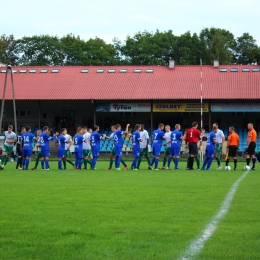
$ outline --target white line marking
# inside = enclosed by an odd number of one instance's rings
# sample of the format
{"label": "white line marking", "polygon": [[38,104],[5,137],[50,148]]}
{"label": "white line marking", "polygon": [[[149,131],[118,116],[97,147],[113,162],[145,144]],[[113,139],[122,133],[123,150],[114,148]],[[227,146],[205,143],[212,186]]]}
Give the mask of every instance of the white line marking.
{"label": "white line marking", "polygon": [[193,241],[191,243],[187,248],[185,252],[179,259],[184,260],[190,260],[194,258],[199,254],[203,247],[206,241],[210,238],[217,228],[220,221],[226,214],[228,211],[237,189],[240,183],[246,176],[249,172],[250,171],[246,171],[232,186],[217,214],[210,220],[210,222],[202,232],[200,236],[199,236]]}

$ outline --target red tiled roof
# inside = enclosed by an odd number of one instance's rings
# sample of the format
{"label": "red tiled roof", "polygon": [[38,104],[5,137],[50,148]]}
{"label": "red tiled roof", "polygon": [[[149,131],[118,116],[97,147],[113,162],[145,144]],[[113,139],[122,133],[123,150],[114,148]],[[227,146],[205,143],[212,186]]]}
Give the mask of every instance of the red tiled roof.
{"label": "red tiled roof", "polygon": [[[137,100],[188,99],[200,99],[201,66],[177,66],[173,69],[163,66],[89,66],[37,67],[33,66],[31,67],[13,67],[13,70],[27,69],[27,73],[14,73],[15,96],[17,100],[114,100]],[[202,66],[203,84],[203,99],[260,99],[260,72],[252,72],[252,68],[260,68],[260,66],[230,65],[223,65],[216,69],[211,66]],[[12,99],[10,74],[8,76],[8,83],[6,95],[6,99]],[[0,95],[2,97],[5,73],[0,73]],[[143,70],[141,73],[133,73],[136,68]],[[220,72],[218,68],[227,68],[227,72]],[[238,72],[230,72],[230,68],[238,68]],[[251,72],[242,72],[242,68],[249,68]],[[51,69],[59,69],[59,73],[51,73]],[[81,73],[81,69],[89,69],[88,73]],[[104,69],[104,73],[96,73],[97,69]],[[116,73],[108,73],[108,69],[115,69]],[[127,69],[127,73],[120,73],[119,69]],[[48,73],[39,73],[43,69],[48,69]],[[146,69],[153,69],[153,73],[146,73]],[[32,69],[37,69],[36,73],[28,73]],[[4,69],[5,68],[0,68],[0,72]]]}

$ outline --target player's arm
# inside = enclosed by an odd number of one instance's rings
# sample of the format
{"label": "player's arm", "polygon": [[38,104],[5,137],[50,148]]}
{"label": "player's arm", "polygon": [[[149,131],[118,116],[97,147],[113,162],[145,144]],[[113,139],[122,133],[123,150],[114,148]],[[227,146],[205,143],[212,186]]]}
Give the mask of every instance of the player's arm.
{"label": "player's arm", "polygon": [[23,138],[21,136],[20,141],[20,149],[22,152],[23,145],[22,147],[23,142]]}
{"label": "player's arm", "polygon": [[100,139],[104,140],[106,138],[106,134],[102,134],[101,138]]}
{"label": "player's arm", "polygon": [[131,124],[127,124],[126,126],[126,130],[124,132],[126,135],[128,133],[128,129],[130,125]]}
{"label": "player's arm", "polygon": [[218,143],[217,142],[216,137],[214,137],[213,140],[214,144]]}
{"label": "player's arm", "polygon": [[187,144],[189,141],[189,137],[190,131],[188,130],[185,137],[185,143]]}

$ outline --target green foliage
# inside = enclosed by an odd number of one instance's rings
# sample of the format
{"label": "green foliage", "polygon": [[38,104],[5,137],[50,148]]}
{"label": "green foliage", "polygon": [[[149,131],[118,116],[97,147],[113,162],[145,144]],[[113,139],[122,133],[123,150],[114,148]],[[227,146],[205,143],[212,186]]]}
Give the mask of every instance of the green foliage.
{"label": "green foliage", "polygon": [[206,66],[213,64],[213,60],[219,60],[220,64],[246,64],[259,63],[260,59],[260,48],[252,36],[246,33],[235,39],[233,34],[227,30],[213,27],[211,28],[204,28],[198,36],[195,32],[192,36],[189,31],[179,36],[174,35],[172,30],[161,32],[157,29],[154,33],[145,31],[136,33],[133,37],[127,36],[124,42],[115,37],[112,44],[108,44],[100,38],[89,39],[86,41],[77,36],[70,34],[60,38],[56,36],[42,35],[38,36],[26,37],[15,40],[13,35],[8,36],[4,35],[0,36],[0,61],[6,63],[10,62],[16,65],[96,65],[100,66],[111,65],[167,65],[170,59],[174,59],[176,65],[193,65],[200,64],[200,58]]}

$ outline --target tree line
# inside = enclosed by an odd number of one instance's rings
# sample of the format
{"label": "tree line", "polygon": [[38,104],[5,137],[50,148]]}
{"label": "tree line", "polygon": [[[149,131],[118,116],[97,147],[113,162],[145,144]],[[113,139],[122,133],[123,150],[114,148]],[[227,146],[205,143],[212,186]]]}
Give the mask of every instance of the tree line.
{"label": "tree line", "polygon": [[256,40],[248,33],[243,33],[242,36],[235,38],[233,34],[227,29],[213,28],[203,28],[199,34],[187,32],[179,36],[174,35],[171,30],[162,32],[158,30],[155,33],[146,31],[137,33],[133,36],[127,36],[124,42],[115,37],[112,44],[108,44],[102,39],[97,37],[86,41],[77,36],[71,34],[61,37],[46,35],[33,36],[31,37],[25,36],[19,39],[15,39],[13,35],[4,35],[0,36],[0,62],[23,66],[76,65],[162,65],[166,65],[171,59],[175,60],[175,65],[195,65],[200,64],[200,58],[204,65],[212,65],[214,60],[219,60],[220,64],[260,64],[260,47],[256,44]]}

